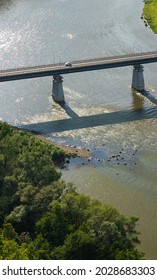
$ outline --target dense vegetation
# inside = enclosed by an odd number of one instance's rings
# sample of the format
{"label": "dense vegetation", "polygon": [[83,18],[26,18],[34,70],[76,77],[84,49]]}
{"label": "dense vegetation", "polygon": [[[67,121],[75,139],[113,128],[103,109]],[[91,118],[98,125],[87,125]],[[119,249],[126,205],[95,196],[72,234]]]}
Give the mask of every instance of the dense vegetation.
{"label": "dense vegetation", "polygon": [[105,205],[84,195],[79,195],[71,184],[66,184],[60,180],[61,175],[57,166],[59,162],[63,161],[67,155],[61,150],[52,145],[37,138],[28,133],[19,130],[0,122],[0,259],[102,259],[141,259],[144,255],[138,251],[135,246],[139,243],[138,234],[135,228],[138,219],[134,217],[127,218],[122,215],[115,209],[109,206]]}
{"label": "dense vegetation", "polygon": [[146,19],[149,25],[156,34],[157,32],[157,0],[144,0],[145,4],[143,11],[144,18]]}

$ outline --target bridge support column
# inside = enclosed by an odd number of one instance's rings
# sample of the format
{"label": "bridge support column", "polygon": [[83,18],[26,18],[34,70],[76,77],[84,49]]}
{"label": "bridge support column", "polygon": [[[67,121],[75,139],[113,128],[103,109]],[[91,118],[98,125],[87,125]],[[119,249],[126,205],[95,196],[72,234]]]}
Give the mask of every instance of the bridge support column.
{"label": "bridge support column", "polygon": [[144,91],[145,86],[144,85],[144,74],[143,76],[144,67],[141,65],[134,65],[133,68],[132,82],[132,86],[135,90],[140,91]]}
{"label": "bridge support column", "polygon": [[64,102],[64,97],[63,84],[62,86],[63,81],[63,77],[59,75],[54,75],[53,77],[53,81],[52,96],[53,100],[57,102]]}

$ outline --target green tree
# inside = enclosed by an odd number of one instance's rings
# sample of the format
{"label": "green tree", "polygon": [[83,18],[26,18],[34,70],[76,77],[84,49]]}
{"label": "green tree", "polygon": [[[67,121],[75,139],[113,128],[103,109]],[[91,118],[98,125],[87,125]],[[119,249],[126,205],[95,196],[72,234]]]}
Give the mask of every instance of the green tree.
{"label": "green tree", "polygon": [[113,259],[129,257],[129,253],[130,251],[130,256],[139,259],[144,255],[137,251],[135,246],[139,243],[138,234],[135,228],[138,219],[134,217],[126,218],[115,209],[107,205],[103,205],[99,202],[83,195],[79,195],[74,192],[68,193],[63,196],[60,202],[52,203],[50,211],[41,218],[37,224],[37,232],[40,232],[44,238],[48,241],[52,250],[51,257],[55,259]]}
{"label": "green tree", "polygon": [[[24,243],[21,245],[19,245],[17,241],[14,239],[18,236],[17,235],[15,232],[15,231],[11,225],[7,224],[4,229],[3,231],[1,228],[0,233],[0,260],[24,260],[28,259],[28,250],[26,244]],[[14,238],[13,235],[13,234],[15,234]]]}

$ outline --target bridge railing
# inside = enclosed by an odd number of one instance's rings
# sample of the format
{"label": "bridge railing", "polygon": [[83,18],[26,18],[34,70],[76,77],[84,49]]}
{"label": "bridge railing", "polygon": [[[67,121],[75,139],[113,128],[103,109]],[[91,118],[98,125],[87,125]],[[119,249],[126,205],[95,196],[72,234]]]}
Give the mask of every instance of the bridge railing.
{"label": "bridge railing", "polygon": [[116,59],[133,57],[135,56],[136,57],[138,55],[151,55],[156,54],[157,56],[157,52],[155,51],[151,52],[142,52],[144,53],[139,52],[126,54],[122,55],[113,56],[101,57],[93,58],[89,59],[91,58],[80,60],[75,60],[71,62],[74,63],[79,64],[81,62],[91,62],[96,61],[100,60],[98,61],[102,61],[106,60],[107,61],[112,59]]}
{"label": "bridge railing", "polygon": [[[71,61],[72,64],[87,63],[99,61],[100,62],[106,61],[106,62],[113,59],[117,59],[128,58],[128,61],[130,57],[131,57],[136,59],[136,56],[141,56],[141,58],[147,55],[157,55],[157,51],[153,51],[151,52],[147,52],[139,53],[141,52],[127,54],[114,56],[103,57],[95,58],[91,58],[79,60],[75,60]],[[0,76],[3,76],[5,73],[10,72],[15,72],[20,70],[21,72],[23,71],[27,71],[27,70],[31,72],[31,68],[34,72],[39,71],[40,71],[40,68],[48,68],[50,67],[55,68],[56,66],[65,67],[65,62],[61,62],[57,63],[47,64],[33,66],[23,67],[19,67],[8,69],[6,69],[0,70]]]}

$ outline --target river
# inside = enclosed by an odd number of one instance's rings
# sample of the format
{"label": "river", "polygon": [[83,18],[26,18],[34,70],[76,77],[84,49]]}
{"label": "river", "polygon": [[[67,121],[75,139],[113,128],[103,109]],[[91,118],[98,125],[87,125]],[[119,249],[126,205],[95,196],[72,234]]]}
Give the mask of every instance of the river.
{"label": "river", "polygon": [[[76,145],[80,147],[85,147],[91,151],[91,159],[73,159],[63,172],[63,179],[74,182],[78,191],[89,195],[115,207],[123,214],[139,216],[138,228],[141,233],[141,243],[140,248],[145,252],[148,259],[157,259],[157,177],[156,173],[157,165],[157,124],[156,120],[157,112],[157,64],[149,64],[144,66],[144,73],[146,90],[143,95],[132,90],[131,86],[132,68],[128,67],[64,75],[64,89],[66,102],[64,106],[54,103],[51,98],[52,84],[51,77],[0,83],[0,118],[11,124],[30,129],[34,129],[53,141],[68,145]],[[54,0],[50,1],[28,0],[0,0],[0,68],[2,69],[70,61],[88,58],[117,55],[156,50],[157,38],[150,29],[146,27],[140,18],[143,6],[143,0],[96,0]]]}

